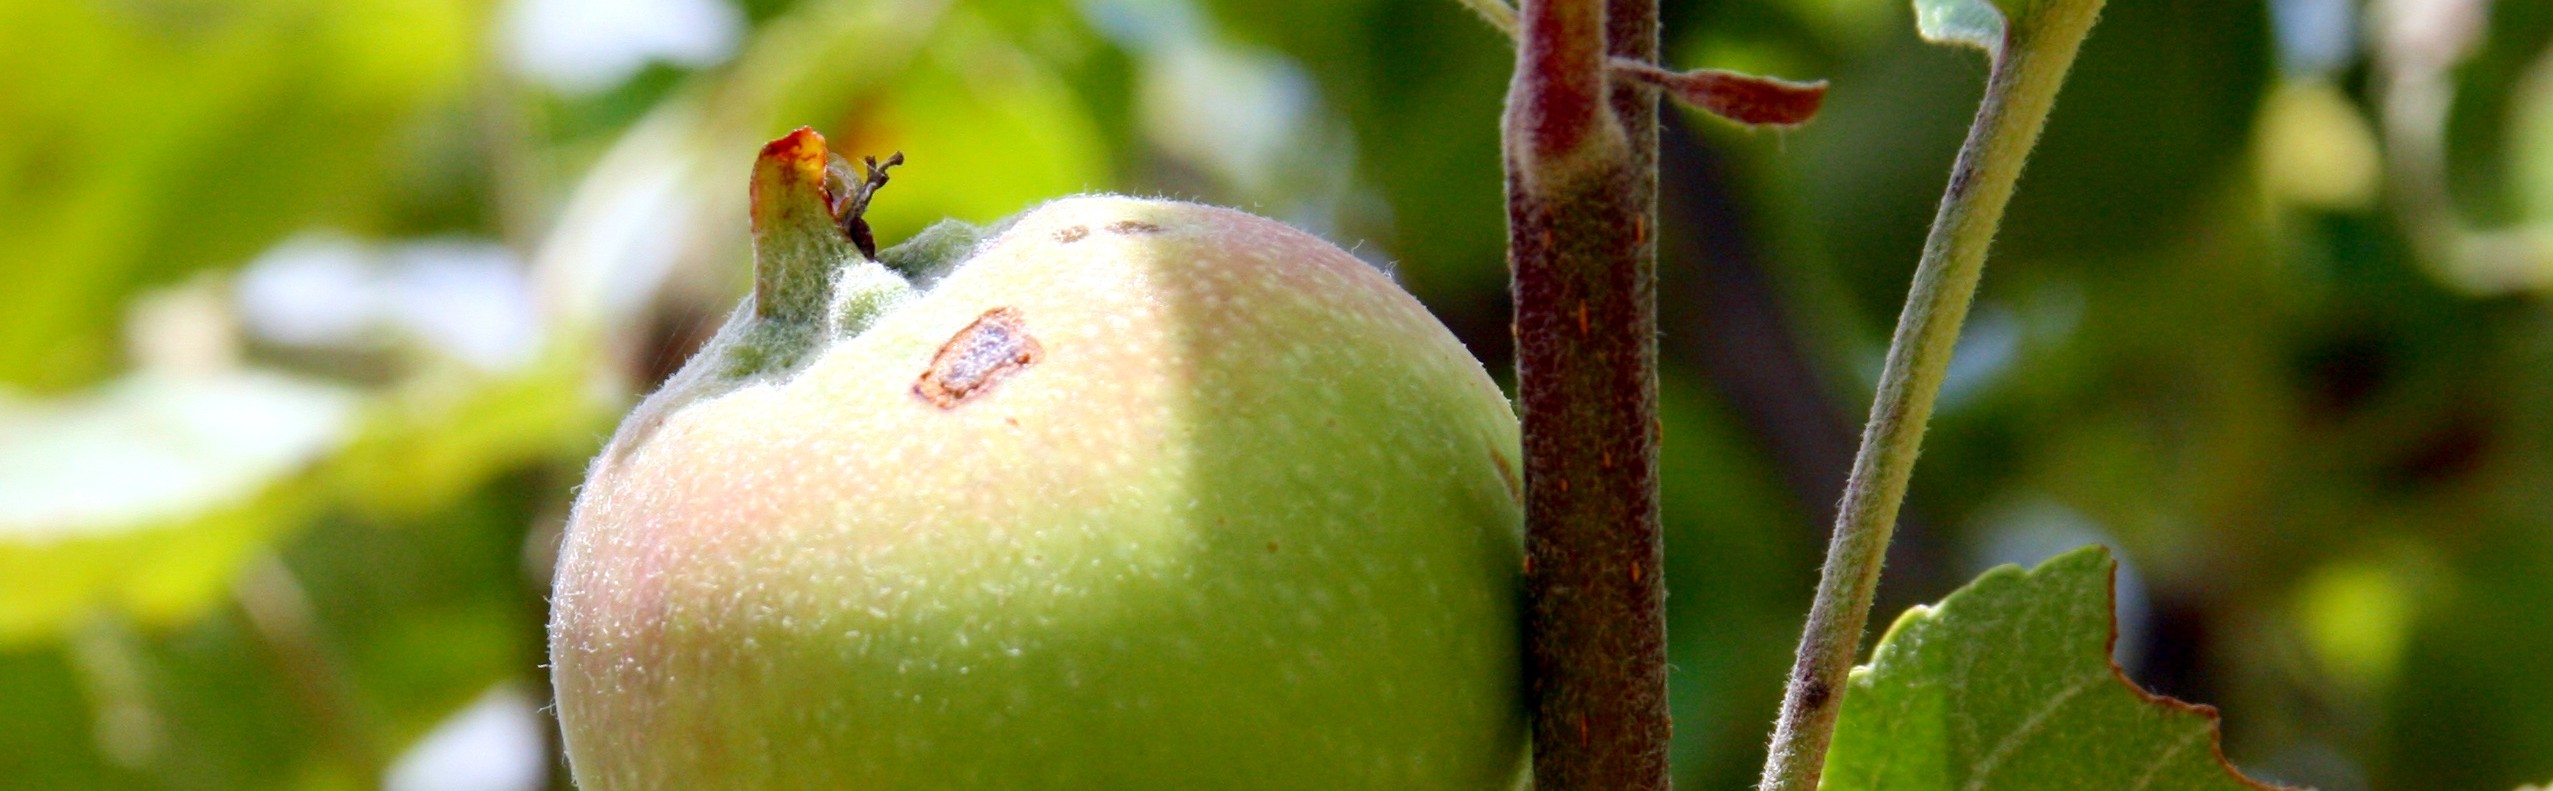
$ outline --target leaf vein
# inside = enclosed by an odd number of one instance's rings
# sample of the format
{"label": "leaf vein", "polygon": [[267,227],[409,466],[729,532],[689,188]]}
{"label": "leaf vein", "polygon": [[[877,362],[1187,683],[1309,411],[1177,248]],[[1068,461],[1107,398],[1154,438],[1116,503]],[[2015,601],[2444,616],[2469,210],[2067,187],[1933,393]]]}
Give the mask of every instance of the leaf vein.
{"label": "leaf vein", "polygon": [[2170,763],[2174,757],[2209,733],[2203,729],[2197,729],[2192,731],[2162,753],[2140,775],[2135,784],[2130,787],[2130,791],[2141,791],[2148,787],[2162,769]]}
{"label": "leaf vein", "polygon": [[2026,741],[2045,726],[2051,717],[2074,697],[2103,680],[2103,673],[2092,673],[2081,677],[2057,694],[2006,734],[1985,757],[1972,766],[1968,781],[1964,786],[1965,791],[1982,791],[1992,773]]}

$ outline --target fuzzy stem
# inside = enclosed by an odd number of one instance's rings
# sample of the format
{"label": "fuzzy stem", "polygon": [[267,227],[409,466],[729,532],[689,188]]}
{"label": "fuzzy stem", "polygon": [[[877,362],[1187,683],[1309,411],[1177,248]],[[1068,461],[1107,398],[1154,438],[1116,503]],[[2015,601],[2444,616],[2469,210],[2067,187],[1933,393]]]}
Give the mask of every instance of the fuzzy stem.
{"label": "fuzzy stem", "polygon": [[815,327],[824,321],[835,271],[852,262],[864,259],[833,213],[834,198],[829,192],[828,153],[824,137],[804,126],[766,145],[756,160],[751,182],[751,213],[755,260],[754,312],[757,319]]}
{"label": "fuzzy stem", "polygon": [[1763,791],[1811,791],[1817,787],[1889,542],[1928,421],[2000,219],[2076,52],[2100,6],[2099,2],[2058,2],[2033,8],[2051,11],[2013,20],[2008,39],[1990,50],[1995,57],[1982,105],[1961,150],[1914,276],[1908,301],[1895,331],[1860,450],[1847,483],[1833,535],[1759,788]]}
{"label": "fuzzy stem", "polygon": [[1611,57],[1653,60],[1657,49],[1655,0],[1528,0],[1521,14],[1519,55],[1504,125],[1527,522],[1527,678],[1534,711],[1534,782],[1539,789],[1664,789],[1668,781],[1664,609],[1656,490],[1656,343],[1654,246],[1656,87],[1606,78]]}

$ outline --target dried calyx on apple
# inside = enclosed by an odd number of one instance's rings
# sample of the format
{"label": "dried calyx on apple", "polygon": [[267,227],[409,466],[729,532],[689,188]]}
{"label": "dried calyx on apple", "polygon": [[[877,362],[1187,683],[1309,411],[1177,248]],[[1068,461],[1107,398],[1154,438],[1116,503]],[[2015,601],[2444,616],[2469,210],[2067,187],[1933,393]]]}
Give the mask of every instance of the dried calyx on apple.
{"label": "dried calyx on apple", "polygon": [[947,222],[878,253],[859,215],[896,158],[854,174],[830,162],[821,137],[804,128],[765,147],[752,176],[756,287],[712,342],[632,414],[593,465],[575,506],[557,575],[550,643],[558,708],[576,781],[582,789],[1295,788],[1510,788],[1526,757],[1518,636],[1521,545],[1514,414],[1482,367],[1423,307],[1379,272],[1328,243],[1277,222],[1217,207],[1110,196],[1059,199],[985,230]]}

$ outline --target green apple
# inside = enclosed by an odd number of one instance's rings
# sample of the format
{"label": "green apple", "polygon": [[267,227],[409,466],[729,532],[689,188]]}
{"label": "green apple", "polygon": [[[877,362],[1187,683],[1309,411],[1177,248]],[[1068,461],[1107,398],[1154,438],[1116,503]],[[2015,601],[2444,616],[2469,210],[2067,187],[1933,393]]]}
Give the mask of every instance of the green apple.
{"label": "green apple", "polygon": [[1305,232],[1234,210],[1106,195],[1055,200],[982,233],[948,224],[876,257],[940,275],[923,291],[868,255],[857,211],[875,185],[829,178],[822,139],[803,129],[766,147],[753,176],[757,290],[706,349],[632,415],[594,465],[575,507],[557,574],[550,644],[558,708],[576,781],[584,789],[1282,788],[1488,789],[1513,787],[1527,752],[1519,648],[1521,548],[1516,419],[1485,370],[1421,305],[1374,268]]}

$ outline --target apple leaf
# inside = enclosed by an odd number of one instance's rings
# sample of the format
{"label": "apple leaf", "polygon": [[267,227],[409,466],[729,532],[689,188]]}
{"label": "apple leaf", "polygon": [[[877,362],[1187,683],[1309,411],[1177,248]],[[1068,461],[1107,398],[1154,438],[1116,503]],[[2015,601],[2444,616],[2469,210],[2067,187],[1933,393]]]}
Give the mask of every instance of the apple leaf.
{"label": "apple leaf", "polygon": [[447,0],[352,5],[285,0],[237,0],[182,11],[74,3],[0,3],[0,73],[9,75],[0,102],[0,167],[8,173],[0,198],[0,339],[0,383],[56,396],[113,378],[119,317],[127,299],[195,272],[245,259],[297,229],[315,225],[372,225],[398,215],[400,184],[432,183],[437,146],[476,146],[465,126],[441,120],[482,92],[484,31],[493,3]]}
{"label": "apple leaf", "polygon": [[2028,572],[2011,565],[1995,568],[1935,605],[1913,607],[1894,624],[1874,652],[1871,664],[1854,669],[1821,785],[1827,791],[1886,789],[1893,791],[2032,789],[2258,789],[2271,787],[2246,778],[2224,761],[2218,749],[2215,710],[2145,693],[2108,660],[2116,629],[2111,618],[2113,561],[2101,547],[2088,547],[2059,556]]}
{"label": "apple leaf", "polygon": [[1914,4],[1919,35],[1928,42],[1974,46],[1993,55],[1999,54],[2005,35],[2006,26],[2003,12],[1990,0],[1916,0]]}
{"label": "apple leaf", "polygon": [[239,562],[295,521],[310,492],[294,485],[298,471],[338,446],[352,433],[359,400],[345,389],[272,373],[241,371],[193,377],[144,371],[84,397],[54,401],[0,396],[0,645],[41,637],[75,624],[94,607],[110,604],[148,621],[182,621],[219,597]]}
{"label": "apple leaf", "polygon": [[[1913,0],[1919,36],[1935,44],[1973,46],[2000,62],[2009,43],[2026,40],[2042,29],[2075,28],[2071,34],[2057,37],[2079,41],[2082,30],[2102,5],[2101,0]],[[2057,60],[2070,63],[2071,56]]]}

